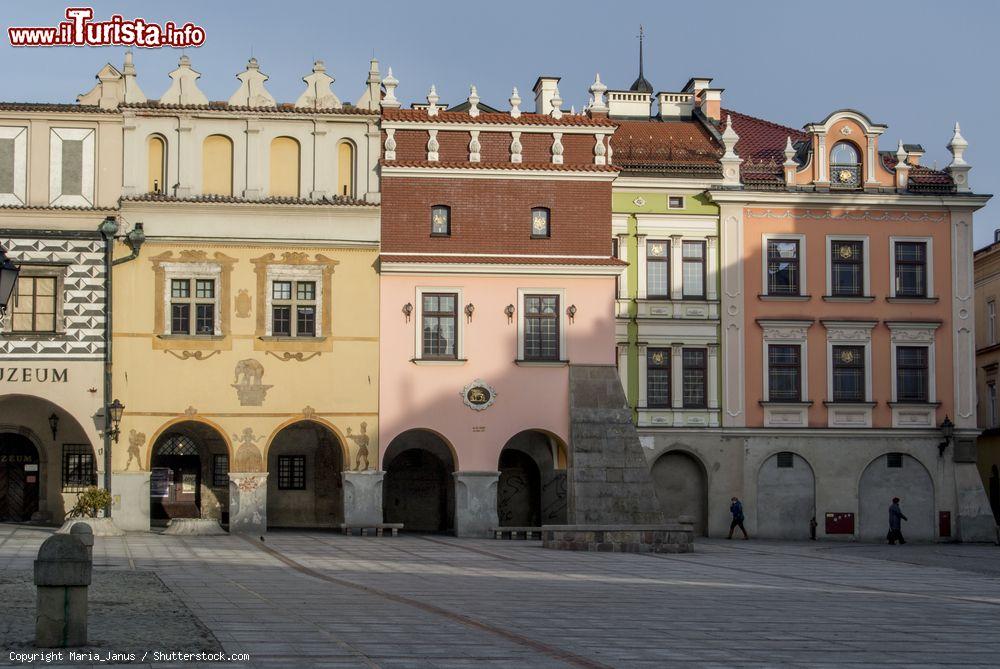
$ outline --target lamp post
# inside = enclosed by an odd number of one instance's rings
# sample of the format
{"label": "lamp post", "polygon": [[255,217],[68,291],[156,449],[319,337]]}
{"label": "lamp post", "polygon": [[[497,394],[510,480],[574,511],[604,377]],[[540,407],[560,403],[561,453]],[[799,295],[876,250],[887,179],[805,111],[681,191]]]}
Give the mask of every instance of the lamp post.
{"label": "lamp post", "polygon": [[947,415],[946,415],[940,427],[943,436],[945,441],[938,443],[939,453],[939,457],[943,457],[945,451],[950,444],[954,433],[954,424]]}
{"label": "lamp post", "polygon": [[0,247],[0,324],[2,326],[7,307],[16,286],[20,270],[20,267],[11,260],[6,254],[2,247]]}
{"label": "lamp post", "polygon": [[124,405],[116,398],[107,408],[108,423],[106,427],[111,438],[118,444],[120,433],[119,425],[124,413]]}
{"label": "lamp post", "polygon": [[53,412],[48,419],[48,421],[54,442],[56,438],[58,433],[58,428],[60,420],[59,415]]}

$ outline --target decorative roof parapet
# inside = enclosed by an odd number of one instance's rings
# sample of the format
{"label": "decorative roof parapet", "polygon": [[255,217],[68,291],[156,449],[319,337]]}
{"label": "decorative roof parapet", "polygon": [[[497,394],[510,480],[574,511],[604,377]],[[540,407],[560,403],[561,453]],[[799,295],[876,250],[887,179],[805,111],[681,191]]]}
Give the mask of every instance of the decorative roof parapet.
{"label": "decorative roof parapet", "polygon": [[395,95],[395,90],[399,82],[393,75],[391,66],[389,66],[387,76],[381,81],[385,88],[385,94],[381,102],[382,108],[399,108],[401,104]]}
{"label": "decorative roof parapet", "polygon": [[343,105],[339,99],[332,90],[332,85],[336,79],[327,74],[324,62],[316,59],[312,69],[312,73],[302,78],[307,87],[296,101],[295,108],[330,109],[341,109]]}
{"label": "decorative roof parapet", "polygon": [[137,82],[137,75],[132,52],[130,48],[125,52],[123,71],[124,97],[123,100],[126,103],[145,103],[147,99]]}
{"label": "decorative roof parapet", "polygon": [[903,191],[907,190],[910,170],[910,165],[907,160],[907,152],[900,138],[896,155],[895,177],[896,176],[895,185],[898,191]]}
{"label": "decorative roof parapet", "polygon": [[964,160],[964,153],[968,146],[968,143],[961,134],[959,123],[956,121],[953,135],[947,146],[948,150],[952,155],[952,162],[944,169],[952,178],[957,192],[971,192],[968,176],[971,166]]}
{"label": "decorative roof parapet", "polygon": [[366,81],[366,87],[365,91],[355,104],[355,107],[372,111],[378,111],[380,107],[381,89],[381,80],[378,61],[373,57],[370,61],[370,67]]}
{"label": "decorative roof parapet", "polygon": [[562,112],[561,108],[563,101],[559,92],[557,83],[554,90],[551,100],[552,109],[551,116],[556,119],[560,119],[562,116]]}
{"label": "decorative roof parapet", "polygon": [[721,135],[725,151],[720,160],[723,172],[723,186],[737,187],[741,186],[740,169],[743,159],[738,156],[735,151],[735,147],[740,138],[732,127],[731,116],[727,116],[725,131]]}
{"label": "decorative roof parapet", "polygon": [[264,84],[268,80],[268,76],[260,71],[259,64],[255,57],[251,57],[248,61],[246,70],[235,77],[241,82],[237,90],[229,99],[229,104],[236,106],[261,107],[277,107],[276,101],[266,89]]}
{"label": "decorative roof parapet", "polygon": [[437,104],[440,98],[436,91],[436,86],[432,84],[426,97],[428,105],[427,110],[428,117],[438,116],[439,108]]}
{"label": "decorative roof parapet", "polygon": [[470,106],[468,112],[471,117],[475,117],[479,116],[480,112],[478,105],[480,101],[480,97],[478,95],[476,85],[470,85],[470,93],[468,100]]}
{"label": "decorative roof parapet", "polygon": [[595,80],[589,88],[591,98],[588,107],[589,112],[593,115],[598,114],[605,115],[609,112],[609,108],[605,101],[604,96],[608,89],[606,85],[601,81],[599,73],[596,73]]}
{"label": "decorative roof parapet", "polygon": [[787,136],[786,145],[784,151],[785,160],[783,166],[784,177],[786,186],[791,187],[795,185],[795,177],[798,166],[798,164],[795,160],[796,151],[792,143],[790,135]]}
{"label": "decorative roof parapet", "polygon": [[513,118],[519,118],[521,115],[520,105],[522,101],[518,93],[517,87],[513,87],[512,96],[508,99],[511,106],[510,115]]}
{"label": "decorative roof parapet", "polygon": [[169,88],[160,98],[159,102],[163,104],[184,105],[208,105],[209,101],[197,86],[197,80],[201,75],[191,67],[191,60],[186,54],[179,57],[178,68],[168,74],[172,81]]}

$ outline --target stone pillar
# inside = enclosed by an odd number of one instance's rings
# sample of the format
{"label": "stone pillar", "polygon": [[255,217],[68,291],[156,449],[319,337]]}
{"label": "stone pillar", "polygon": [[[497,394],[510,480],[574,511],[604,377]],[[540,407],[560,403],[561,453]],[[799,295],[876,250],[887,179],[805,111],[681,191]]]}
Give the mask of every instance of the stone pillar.
{"label": "stone pillar", "polygon": [[370,527],[383,522],[383,480],[385,475],[384,471],[365,470],[367,471],[342,471],[343,487],[343,505],[344,523],[354,527]]}
{"label": "stone pillar", "polygon": [[44,541],[34,563],[34,582],[37,588],[36,636],[35,644],[40,647],[72,647],[87,645],[88,588],[91,582],[92,570],[92,559],[91,554],[93,539],[87,526],[82,527],[73,527],[70,534],[54,534]]}
{"label": "stone pillar", "polygon": [[[264,180],[263,169],[266,162],[265,153],[265,148],[262,144],[260,122],[256,120],[247,120],[245,133],[246,141],[246,168],[245,175],[246,181],[243,193],[244,198],[253,200],[262,198],[265,192],[263,185]],[[267,147],[268,157],[269,160],[269,147]]]}
{"label": "stone pillar", "polygon": [[957,506],[957,531],[953,526],[953,536],[963,542],[994,542],[997,538],[997,524],[985,489],[976,464],[976,455],[975,438],[971,436],[958,436],[952,441],[954,475]]}
{"label": "stone pillar", "polygon": [[454,473],[456,490],[455,499],[455,529],[457,537],[466,537],[487,538],[491,530],[499,525],[497,510],[497,490],[500,471],[465,471]]}
{"label": "stone pillar", "polygon": [[229,522],[230,533],[239,533],[257,535],[264,534],[267,530],[266,510],[267,506],[267,473],[236,473],[230,472],[230,485]]}
{"label": "stone pillar", "polygon": [[[193,137],[193,121],[188,117],[182,117],[178,119],[176,148],[177,162],[177,187],[172,194],[169,185],[166,192],[181,198],[187,197],[200,192],[203,181],[196,186],[194,179],[195,167],[201,156],[201,149],[197,146]],[[198,165],[198,175],[202,168]]]}
{"label": "stone pillar", "polygon": [[117,527],[125,531],[143,531],[148,532],[150,528],[150,471],[138,471],[136,472],[113,472],[112,477],[113,500],[111,509],[112,519]]}

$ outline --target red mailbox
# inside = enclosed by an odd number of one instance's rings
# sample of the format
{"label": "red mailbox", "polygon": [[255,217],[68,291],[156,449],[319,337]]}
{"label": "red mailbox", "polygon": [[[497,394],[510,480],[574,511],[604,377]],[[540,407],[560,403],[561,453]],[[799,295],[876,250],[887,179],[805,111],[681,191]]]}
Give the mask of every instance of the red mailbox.
{"label": "red mailbox", "polygon": [[946,538],[951,538],[951,511],[939,511],[939,529],[938,527],[939,537]]}
{"label": "red mailbox", "polygon": [[838,513],[834,512],[825,514],[825,530],[826,534],[854,534],[855,530],[855,513]]}

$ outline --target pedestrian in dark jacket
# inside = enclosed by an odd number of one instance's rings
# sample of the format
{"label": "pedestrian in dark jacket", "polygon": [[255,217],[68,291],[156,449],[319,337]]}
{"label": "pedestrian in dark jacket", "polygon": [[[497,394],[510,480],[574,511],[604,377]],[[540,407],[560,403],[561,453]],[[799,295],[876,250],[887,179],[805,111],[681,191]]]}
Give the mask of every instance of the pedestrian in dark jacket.
{"label": "pedestrian in dark jacket", "polygon": [[735,529],[738,527],[742,532],[745,540],[749,538],[746,530],[743,524],[744,522],[744,514],[742,504],[738,498],[734,496],[731,499],[730,511],[732,516],[732,520],[730,530],[727,539],[731,539]]}
{"label": "pedestrian in dark jacket", "polygon": [[890,545],[894,545],[897,541],[901,544],[905,544],[906,542],[901,532],[901,520],[904,521],[908,520],[901,510],[899,504],[899,497],[894,497],[889,508],[889,531],[887,539]]}

